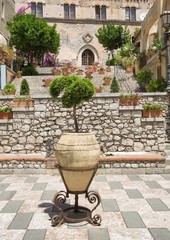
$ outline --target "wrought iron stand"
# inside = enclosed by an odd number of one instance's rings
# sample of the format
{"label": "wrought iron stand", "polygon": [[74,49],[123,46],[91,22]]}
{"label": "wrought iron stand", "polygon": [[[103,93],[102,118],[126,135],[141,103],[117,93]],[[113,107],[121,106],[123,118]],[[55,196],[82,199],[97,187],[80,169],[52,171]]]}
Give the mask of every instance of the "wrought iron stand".
{"label": "wrought iron stand", "polygon": [[[93,179],[98,167],[91,169],[89,169],[94,171],[88,185],[85,191],[70,191],[67,186],[63,175],[63,171],[78,171],[75,169],[67,169],[57,165],[63,181],[67,190],[68,191],[61,191],[57,193],[54,197],[53,201],[58,210],[58,214],[54,215],[51,220],[52,226],[60,225],[64,223],[64,222],[71,223],[76,223],[86,221],[95,226],[100,226],[102,219],[100,215],[98,214],[94,214],[96,215],[92,216],[93,211],[97,208],[101,201],[100,195],[97,192],[93,191],[88,191],[88,189]],[[78,201],[78,195],[80,194],[85,194],[85,198],[89,201],[88,202],[95,205],[91,210],[85,207],[81,206],[79,206]],[[74,194],[75,196],[75,202],[74,206],[70,206],[66,208],[62,208],[60,204],[64,204],[69,196],[69,194]],[[84,169],[81,171],[88,171],[90,170],[88,169]]]}

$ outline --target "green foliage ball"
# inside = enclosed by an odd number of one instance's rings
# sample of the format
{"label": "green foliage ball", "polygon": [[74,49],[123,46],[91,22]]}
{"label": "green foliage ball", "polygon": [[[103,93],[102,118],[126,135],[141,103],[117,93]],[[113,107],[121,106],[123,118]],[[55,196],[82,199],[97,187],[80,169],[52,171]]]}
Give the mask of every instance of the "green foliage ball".
{"label": "green foliage ball", "polygon": [[70,108],[79,104],[84,101],[91,99],[95,92],[95,88],[94,85],[90,79],[86,78],[81,78],[75,75],[71,75],[73,76],[66,76],[58,77],[53,80],[50,85],[50,95],[55,99],[62,93],[61,99],[63,107],[68,108]]}

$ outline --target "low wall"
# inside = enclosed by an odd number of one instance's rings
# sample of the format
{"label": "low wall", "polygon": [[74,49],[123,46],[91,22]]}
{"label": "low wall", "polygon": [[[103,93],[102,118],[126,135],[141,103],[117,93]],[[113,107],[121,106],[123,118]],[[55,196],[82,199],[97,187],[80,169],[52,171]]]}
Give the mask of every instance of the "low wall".
{"label": "low wall", "polygon": [[[142,95],[141,103],[147,101],[158,103],[165,105],[165,109],[163,118],[142,118],[142,105],[134,107],[119,107],[119,94],[98,94],[91,100],[87,103],[83,103],[82,107],[77,112],[80,131],[93,131],[95,134],[101,147],[101,152],[137,152],[141,151],[153,153],[164,154],[164,144],[166,139],[165,124],[167,100],[166,93],[159,93],[149,94],[147,93]],[[34,107],[30,108],[13,108],[13,119],[9,120],[0,120],[0,154],[38,154],[40,153],[48,157],[50,156],[54,156],[54,143],[58,141],[62,132],[67,131],[73,131],[74,129],[72,114],[72,110],[62,108],[60,101],[55,101],[48,96],[34,96]],[[12,104],[12,97],[1,96],[0,100],[1,107],[7,104]]]}
{"label": "low wall", "polygon": [[[141,152],[136,153],[115,153],[111,156],[101,155],[99,161],[98,172],[105,174],[106,173],[130,174],[135,173],[151,174],[152,173],[170,173],[170,169],[166,167],[165,162],[165,157],[157,154],[153,154]],[[50,172],[54,173],[58,173],[57,165],[57,161],[54,157],[48,158],[42,155],[26,154],[0,154],[0,173],[8,174],[15,173],[33,173],[40,174]]]}

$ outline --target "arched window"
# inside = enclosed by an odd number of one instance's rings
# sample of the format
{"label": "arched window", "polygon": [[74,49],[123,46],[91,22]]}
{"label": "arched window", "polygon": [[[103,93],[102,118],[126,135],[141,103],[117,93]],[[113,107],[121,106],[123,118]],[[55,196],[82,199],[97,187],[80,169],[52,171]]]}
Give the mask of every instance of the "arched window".
{"label": "arched window", "polygon": [[82,56],[82,65],[92,65],[94,62],[94,53],[89,49],[87,49],[83,51]]}

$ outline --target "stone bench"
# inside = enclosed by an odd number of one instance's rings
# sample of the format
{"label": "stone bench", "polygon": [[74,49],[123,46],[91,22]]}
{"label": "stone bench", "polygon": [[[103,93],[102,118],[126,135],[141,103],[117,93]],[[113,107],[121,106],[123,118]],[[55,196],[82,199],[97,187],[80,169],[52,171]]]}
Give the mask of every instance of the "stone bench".
{"label": "stone bench", "polygon": [[100,159],[100,163],[99,167],[102,168],[148,168],[165,167],[165,160],[166,160],[165,156],[160,155],[156,154],[138,153],[116,153],[110,156],[106,155],[101,156]]}
{"label": "stone bench", "polygon": [[[111,155],[104,155],[100,156],[99,164],[99,168],[106,169],[123,168],[127,169],[148,168],[165,168],[165,157],[161,155],[156,154],[142,153],[115,153]],[[57,161],[54,157],[50,157],[46,158],[46,156],[41,154],[1,154],[0,157],[0,169],[42,169],[52,169],[56,168],[56,165]]]}

